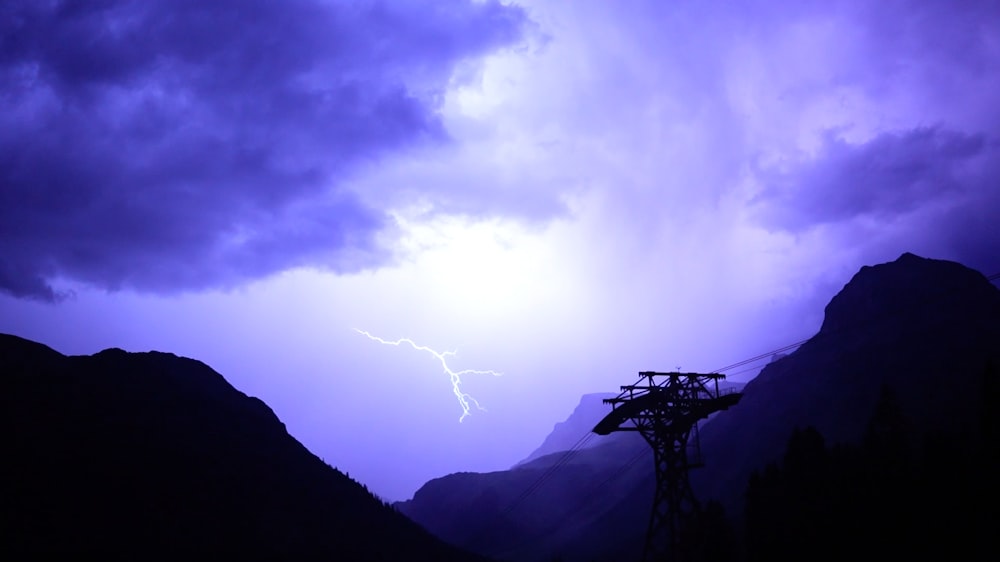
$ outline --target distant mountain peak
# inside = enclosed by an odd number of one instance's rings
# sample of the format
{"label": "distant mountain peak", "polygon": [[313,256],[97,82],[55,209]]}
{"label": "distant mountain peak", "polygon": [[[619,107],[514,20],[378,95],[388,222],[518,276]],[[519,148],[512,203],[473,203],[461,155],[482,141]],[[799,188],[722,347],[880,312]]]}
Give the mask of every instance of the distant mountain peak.
{"label": "distant mountain peak", "polygon": [[950,301],[947,297],[966,293],[970,298],[965,302],[973,302],[978,298],[990,299],[993,288],[981,273],[955,262],[921,257],[907,251],[894,261],[872,266],[863,266],[825,308],[825,316],[820,333],[828,333],[853,328],[873,322],[910,315],[927,307],[943,305]]}
{"label": "distant mountain peak", "polygon": [[575,409],[566,420],[556,423],[552,431],[545,439],[543,443],[526,458],[514,466],[519,466],[546,455],[569,450],[576,446],[593,447],[604,440],[600,438],[592,438],[589,443],[580,443],[581,439],[590,432],[591,428],[607,413],[609,407],[603,403],[603,399],[617,396],[612,393],[589,393],[583,395]]}

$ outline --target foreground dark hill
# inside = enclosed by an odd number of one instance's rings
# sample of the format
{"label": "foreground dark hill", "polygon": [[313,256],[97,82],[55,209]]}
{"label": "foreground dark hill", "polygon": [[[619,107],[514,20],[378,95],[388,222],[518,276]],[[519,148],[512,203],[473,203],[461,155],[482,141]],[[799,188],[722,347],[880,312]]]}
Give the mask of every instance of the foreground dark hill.
{"label": "foreground dark hill", "polygon": [[237,391],[217,373],[200,362],[163,353],[129,353],[113,348],[91,356],[64,356],[43,345],[9,335],[0,335],[0,394],[2,467],[0,552],[16,555],[7,559],[90,553],[125,559],[171,559],[209,555],[228,559],[307,560],[478,560],[443,543],[368,493],[363,487],[318,459],[287,433],[284,426],[263,402]]}
{"label": "foreground dark hill", "polygon": [[[720,501],[738,533],[743,526],[744,501],[750,474],[782,458],[794,428],[814,427],[828,443],[860,444],[884,389],[892,393],[917,456],[928,456],[918,448],[925,442],[982,443],[981,422],[987,415],[983,387],[991,365],[1000,365],[1000,292],[982,274],[956,263],[905,254],[894,262],[862,268],[828,305],[821,331],[796,351],[772,363],[745,387],[742,402],[703,424],[701,438],[706,467],[691,473],[695,492],[702,501]],[[547,455],[499,473],[453,475],[429,482],[410,501],[399,504],[400,509],[448,541],[507,560],[596,560],[619,561],[639,558],[653,492],[651,459],[643,443],[618,441],[577,452],[564,469],[546,472],[562,455]],[[953,454],[952,474],[975,473],[967,464],[969,455]],[[945,519],[948,513],[927,515]]]}

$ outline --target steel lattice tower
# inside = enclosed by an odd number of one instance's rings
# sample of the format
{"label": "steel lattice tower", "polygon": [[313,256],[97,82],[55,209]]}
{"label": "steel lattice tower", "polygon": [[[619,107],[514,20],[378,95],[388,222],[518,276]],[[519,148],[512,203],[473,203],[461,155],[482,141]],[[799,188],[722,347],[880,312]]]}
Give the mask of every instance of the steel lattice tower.
{"label": "steel lattice tower", "polygon": [[641,372],[638,383],[621,387],[621,395],[603,401],[612,406],[612,410],[592,431],[604,436],[615,431],[635,431],[640,433],[653,450],[656,486],[643,554],[643,562],[680,562],[688,559],[683,540],[698,506],[688,479],[688,470],[702,465],[698,435],[697,422],[715,412],[726,409],[738,402],[742,395],[735,392],[720,392],[719,383],[726,375],[718,374]]}

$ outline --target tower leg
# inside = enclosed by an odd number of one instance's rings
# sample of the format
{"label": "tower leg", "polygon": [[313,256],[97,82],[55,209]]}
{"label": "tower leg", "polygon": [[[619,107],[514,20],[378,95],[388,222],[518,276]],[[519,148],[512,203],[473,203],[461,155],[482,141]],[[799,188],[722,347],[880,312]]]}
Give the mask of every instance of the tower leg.
{"label": "tower leg", "polygon": [[688,432],[681,434],[643,434],[654,450],[655,476],[656,485],[650,519],[647,532],[642,562],[685,562],[689,559],[684,538],[690,529],[691,520],[698,508],[688,477],[687,442]]}

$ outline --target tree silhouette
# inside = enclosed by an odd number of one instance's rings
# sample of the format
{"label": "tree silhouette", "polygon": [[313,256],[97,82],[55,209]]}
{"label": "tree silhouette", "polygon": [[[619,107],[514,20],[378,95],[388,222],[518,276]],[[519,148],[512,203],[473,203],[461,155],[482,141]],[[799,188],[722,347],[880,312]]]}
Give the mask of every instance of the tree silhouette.
{"label": "tree silhouette", "polygon": [[745,518],[747,560],[756,561],[865,558],[898,559],[937,559],[990,560],[991,538],[997,536],[997,495],[991,481],[998,469],[995,419],[996,378],[991,366],[984,376],[984,406],[980,428],[976,433],[937,432],[918,439],[891,389],[883,386],[860,445],[827,447],[815,428],[795,429],[782,460],[752,474],[747,485]]}

